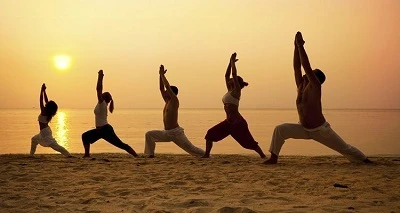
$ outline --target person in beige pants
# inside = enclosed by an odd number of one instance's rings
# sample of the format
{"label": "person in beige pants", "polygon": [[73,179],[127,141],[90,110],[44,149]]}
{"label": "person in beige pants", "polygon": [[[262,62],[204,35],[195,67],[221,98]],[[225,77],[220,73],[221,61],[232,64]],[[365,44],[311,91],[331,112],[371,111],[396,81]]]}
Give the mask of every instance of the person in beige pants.
{"label": "person in beige pants", "polygon": [[146,132],[145,137],[145,148],[144,153],[147,154],[149,158],[154,158],[156,142],[173,142],[181,148],[190,154],[199,157],[203,156],[205,152],[201,149],[195,146],[189,141],[184,132],[183,128],[179,126],[178,121],[178,117],[179,101],[177,96],[178,92],[178,88],[174,86],[171,86],[165,76],[166,71],[163,65],[161,65],[159,71],[159,77],[160,91],[165,103],[163,111],[163,116],[164,130],[154,130]]}
{"label": "person in beige pants", "polygon": [[[300,122],[297,124],[292,124],[286,123],[277,126],[274,131],[270,147],[271,157],[263,163],[268,164],[277,164],[279,153],[286,139],[292,138],[295,139],[313,139],[330,148],[340,153],[351,161],[354,162],[361,162],[370,163],[371,161],[358,149],[348,144],[337,134],[333,130],[325,119],[322,112],[321,93],[322,95],[321,87],[325,80],[325,74],[319,69],[312,70],[308,57],[304,48],[304,41],[300,32],[297,32],[295,39],[295,46],[293,63],[295,79],[298,90],[296,104]],[[302,65],[306,74],[302,76],[301,67]]]}

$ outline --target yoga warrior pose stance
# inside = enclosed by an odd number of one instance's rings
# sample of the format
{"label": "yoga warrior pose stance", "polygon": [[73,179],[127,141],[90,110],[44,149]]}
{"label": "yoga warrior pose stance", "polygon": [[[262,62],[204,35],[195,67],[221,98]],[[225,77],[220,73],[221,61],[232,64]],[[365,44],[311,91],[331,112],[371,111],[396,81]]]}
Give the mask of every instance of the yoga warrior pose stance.
{"label": "yoga warrior pose stance", "polygon": [[160,89],[161,95],[165,102],[165,105],[163,111],[163,116],[164,130],[154,130],[146,132],[145,137],[145,148],[144,153],[148,155],[151,159],[154,157],[155,146],[156,146],[155,142],[169,142],[171,141],[190,154],[196,156],[200,157],[204,155],[204,151],[191,143],[186,136],[183,128],[179,126],[178,121],[178,115],[179,101],[177,96],[178,92],[178,88],[170,85],[165,76],[166,70],[164,70],[164,66],[161,64],[159,71],[159,79]]}
{"label": "yoga warrior pose stance", "polygon": [[82,134],[82,140],[85,151],[84,158],[90,157],[90,145],[94,143],[101,138],[105,140],[115,146],[119,148],[124,150],[135,157],[139,156],[136,153],[129,145],[122,142],[115,133],[113,128],[107,121],[107,105],[110,104],[109,111],[112,113],[114,109],[114,103],[111,95],[108,91],[103,93],[103,69],[98,72],[97,88],[96,86],[97,96],[98,101],[94,111],[96,128],[88,131]]}
{"label": "yoga warrior pose stance", "polygon": [[[220,141],[229,135],[231,135],[242,147],[256,151],[260,155],[261,159],[266,157],[256,141],[255,141],[248,128],[248,125],[246,121],[239,112],[239,102],[242,88],[243,88],[249,84],[243,80],[240,76],[237,76],[237,71],[235,63],[238,59],[236,59],[236,53],[231,55],[231,57],[225,75],[226,86],[228,91],[223,97],[222,100],[226,114],[226,119],[213,127],[209,129],[205,137],[206,141],[206,152],[203,157],[207,159],[210,155],[211,150],[214,142]],[[230,77],[232,71],[232,79]]]}
{"label": "yoga warrior pose stance", "polygon": [[[325,80],[325,74],[319,69],[312,70],[308,57],[304,48],[304,41],[300,32],[296,33],[295,40],[294,58],[293,60],[294,74],[298,92],[296,103],[299,119],[299,123],[286,123],[276,126],[274,130],[270,147],[271,157],[263,163],[268,164],[277,164],[279,153],[286,139],[292,138],[297,139],[313,139],[330,148],[342,154],[351,161],[358,162],[370,162],[362,152],[356,148],[348,144],[338,135],[334,131],[324,117],[322,112],[321,95],[321,86]],[[301,66],[303,66],[306,74],[302,76]]]}
{"label": "yoga warrior pose stance", "polygon": [[45,147],[50,147],[55,150],[67,157],[72,157],[68,151],[63,147],[59,145],[52,135],[52,132],[48,124],[56,113],[58,109],[57,105],[53,100],[48,101],[48,98],[46,92],[46,87],[44,83],[41,88],[40,97],[40,106],[41,112],[38,118],[40,133],[32,137],[31,142],[31,146],[30,155],[33,156],[36,150],[38,144],[39,144]]}

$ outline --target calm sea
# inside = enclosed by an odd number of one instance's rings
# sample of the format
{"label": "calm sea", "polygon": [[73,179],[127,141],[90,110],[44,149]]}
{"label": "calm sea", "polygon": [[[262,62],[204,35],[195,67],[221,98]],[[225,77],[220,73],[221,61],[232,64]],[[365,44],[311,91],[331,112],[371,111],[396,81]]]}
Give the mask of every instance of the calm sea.
{"label": "calm sea", "polygon": [[[400,110],[325,110],[324,115],[333,128],[344,140],[362,150],[366,155],[400,155]],[[37,117],[39,113],[39,109],[5,109],[0,111],[0,154],[17,153],[28,153],[30,149],[30,143],[31,137],[39,132]],[[108,115],[109,122],[114,128],[118,136],[126,143],[130,145],[139,153],[143,153],[144,147],[144,135],[147,130],[163,129],[162,118],[162,109],[116,109],[113,114]],[[93,109],[60,109],[50,124],[54,136],[59,143],[73,153],[83,153],[83,148],[81,140],[81,134],[90,129],[94,128],[94,118]],[[263,109],[242,109],[241,113],[249,123],[249,127],[254,137],[259,143],[262,149],[267,153],[274,127],[282,122],[292,122],[296,123],[298,119],[296,110],[292,109],[285,110]],[[224,119],[225,115],[223,109],[180,109],[179,121],[189,139],[197,146],[205,148],[204,136],[208,129]],[[337,153],[312,140],[296,140],[288,139],[282,150],[281,155],[336,155]],[[213,145],[212,154],[255,154],[254,152],[244,149],[230,137]],[[100,139],[91,148],[91,153],[110,152],[125,152]],[[157,143],[156,153],[185,153],[173,143]],[[37,153],[57,153],[51,149],[38,146]]]}

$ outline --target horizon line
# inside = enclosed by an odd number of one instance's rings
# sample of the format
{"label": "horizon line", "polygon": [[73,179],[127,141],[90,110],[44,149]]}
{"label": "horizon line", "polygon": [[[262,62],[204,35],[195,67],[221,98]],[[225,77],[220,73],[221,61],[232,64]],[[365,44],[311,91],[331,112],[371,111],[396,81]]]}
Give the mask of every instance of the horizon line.
{"label": "horizon line", "polygon": [[[342,108],[325,108],[322,110],[400,110],[400,108],[355,108],[346,107]],[[255,107],[249,107],[245,108],[241,108],[241,110],[297,110],[297,108],[290,108],[282,107],[284,108],[270,107],[261,107],[263,108]],[[117,109],[128,110],[157,110],[162,109],[162,107],[156,108],[150,107],[146,108],[140,107],[134,107],[130,108],[124,107],[123,108],[119,108]],[[184,107],[186,108],[181,108],[179,109],[200,110],[212,110],[216,109],[220,110],[222,108],[218,107],[203,107],[205,108],[199,107]],[[22,108],[0,108],[0,110],[17,110],[22,109],[20,110],[33,109],[39,109],[39,107],[32,107],[30,108],[24,107]],[[76,110],[83,109],[93,109],[92,107],[76,108],[72,107],[66,108],[59,108],[62,109],[78,109]]]}

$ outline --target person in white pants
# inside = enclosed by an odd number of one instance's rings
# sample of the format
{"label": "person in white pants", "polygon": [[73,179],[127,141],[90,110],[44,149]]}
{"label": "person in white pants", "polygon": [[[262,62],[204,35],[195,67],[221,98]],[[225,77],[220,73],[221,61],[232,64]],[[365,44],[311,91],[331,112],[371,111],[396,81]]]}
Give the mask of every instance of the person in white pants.
{"label": "person in white pants", "polygon": [[[313,139],[330,148],[340,153],[353,162],[360,162],[371,163],[371,161],[358,149],[348,144],[337,134],[333,130],[325,119],[322,112],[321,93],[321,86],[325,80],[325,74],[319,69],[312,70],[309,60],[304,48],[304,41],[301,33],[297,32],[295,39],[295,46],[293,63],[295,79],[298,90],[296,104],[300,122],[297,124],[292,124],[286,123],[277,126],[274,131],[270,147],[271,157],[263,163],[268,164],[277,164],[279,153],[286,139],[292,138],[295,139]],[[301,66],[303,66],[306,74],[302,76]]]}
{"label": "person in white pants", "polygon": [[155,154],[155,150],[156,142],[168,142],[172,141],[185,151],[192,155],[200,157],[204,155],[204,150],[201,149],[195,146],[189,141],[184,132],[183,128],[179,126],[178,121],[178,117],[179,101],[177,97],[178,92],[178,88],[170,85],[165,76],[166,71],[163,65],[161,65],[159,71],[160,78],[159,76],[160,91],[165,103],[163,114],[164,130],[154,130],[146,132],[145,137],[145,148],[144,153],[148,155],[149,158],[154,158]]}
{"label": "person in white pants", "polygon": [[40,131],[40,133],[32,137],[31,142],[31,146],[30,155],[33,156],[36,151],[36,149],[39,144],[44,147],[49,147],[56,151],[60,152],[62,154],[67,157],[69,157],[71,156],[69,152],[63,147],[57,143],[57,141],[53,138],[51,129],[49,128],[51,127],[46,127]]}
{"label": "person in white pants", "polygon": [[156,130],[148,131],[145,135],[146,144],[145,145],[145,154],[147,154],[151,157],[154,157],[156,142],[173,142],[178,146],[188,153],[195,156],[199,156],[199,157],[204,155],[204,151],[201,149],[193,145],[186,136],[182,127],[176,127],[176,128],[169,130]]}
{"label": "person in white pants", "polygon": [[63,147],[59,145],[55,139],[53,138],[51,128],[47,125],[56,113],[58,109],[58,105],[52,100],[49,101],[46,92],[46,87],[44,83],[41,88],[40,97],[40,106],[41,112],[38,118],[40,133],[32,137],[31,142],[31,146],[30,155],[32,156],[35,154],[38,143],[39,144],[45,147],[50,147],[67,157],[72,157],[70,153]]}
{"label": "person in white pants", "polygon": [[324,145],[338,152],[344,156],[352,162],[361,162],[366,160],[366,156],[362,152],[356,148],[348,144],[331,128],[329,123],[325,122],[324,124],[318,127],[313,129],[309,129],[305,128],[300,124],[289,123],[285,123],[277,126],[274,131],[270,148],[270,152],[276,155],[279,155],[281,149],[286,139],[292,138],[295,139],[312,139],[319,142]]}

